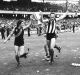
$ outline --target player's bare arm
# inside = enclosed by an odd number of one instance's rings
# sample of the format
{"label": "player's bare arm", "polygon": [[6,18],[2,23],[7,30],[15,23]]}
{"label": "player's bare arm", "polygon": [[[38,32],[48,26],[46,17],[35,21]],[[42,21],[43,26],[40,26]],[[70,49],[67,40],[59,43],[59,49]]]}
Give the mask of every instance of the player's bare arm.
{"label": "player's bare arm", "polygon": [[63,13],[59,18],[56,18],[56,21],[63,19],[68,15],[68,11],[65,12],[67,13]]}
{"label": "player's bare arm", "polygon": [[10,39],[14,32],[15,28],[16,27],[14,27],[10,34],[4,41],[5,44],[8,40],[9,39]]}
{"label": "player's bare arm", "polygon": [[28,24],[28,25],[22,28],[24,29],[24,30],[28,28],[29,26],[30,28],[31,22],[30,20]]}

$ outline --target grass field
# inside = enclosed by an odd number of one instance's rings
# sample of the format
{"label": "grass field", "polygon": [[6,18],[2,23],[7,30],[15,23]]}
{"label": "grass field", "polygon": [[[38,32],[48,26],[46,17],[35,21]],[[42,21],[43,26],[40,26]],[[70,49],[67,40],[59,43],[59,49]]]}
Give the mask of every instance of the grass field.
{"label": "grass field", "polygon": [[21,60],[21,65],[20,67],[16,67],[16,61],[14,57],[15,56],[14,49],[14,38],[12,37],[10,41],[9,41],[5,44],[4,45],[3,40],[0,39],[0,75],[80,75],[80,67],[75,67],[70,64],[75,63],[80,63],[80,31],[78,31],[75,33],[70,32],[60,33],[58,38],[56,42],[57,42],[58,45],[62,47],[61,53],[58,53],[56,49],[55,50],[55,56],[57,53],[58,57],[55,57],[54,55],[54,62],[51,66],[48,61],[44,60],[45,53],[44,51],[45,37],[43,35],[38,37],[37,35],[31,35],[31,37],[27,37],[27,35],[25,35],[25,48],[26,52],[28,47],[30,50],[29,54],[27,58],[28,59],[21,59],[20,62]]}

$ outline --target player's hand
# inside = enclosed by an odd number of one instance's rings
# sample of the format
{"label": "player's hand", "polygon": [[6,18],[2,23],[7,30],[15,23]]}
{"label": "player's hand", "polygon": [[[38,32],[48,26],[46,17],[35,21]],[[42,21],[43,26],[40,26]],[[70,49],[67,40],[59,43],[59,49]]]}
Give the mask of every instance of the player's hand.
{"label": "player's hand", "polygon": [[67,10],[66,13],[67,14],[70,12]]}

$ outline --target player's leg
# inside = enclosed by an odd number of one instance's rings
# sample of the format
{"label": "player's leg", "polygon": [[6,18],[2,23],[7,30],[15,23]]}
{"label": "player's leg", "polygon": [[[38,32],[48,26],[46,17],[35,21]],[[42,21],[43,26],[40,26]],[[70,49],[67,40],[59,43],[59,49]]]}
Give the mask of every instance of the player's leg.
{"label": "player's leg", "polygon": [[50,59],[49,49],[47,44],[45,44],[44,47],[46,55],[45,58],[48,62]]}
{"label": "player's leg", "polygon": [[17,46],[15,46],[15,58],[19,66],[20,63],[19,58],[19,47]]}
{"label": "player's leg", "polygon": [[50,54],[51,58],[50,62],[52,63],[54,60],[53,61],[54,52],[55,40],[55,38],[53,38],[51,39],[50,48]]}
{"label": "player's leg", "polygon": [[47,44],[44,45],[44,49],[45,51],[47,57],[48,55],[48,51]]}
{"label": "player's leg", "polygon": [[47,44],[48,50],[47,48],[48,54],[47,59],[50,60],[51,59],[51,55],[50,51],[51,53],[50,48],[51,40],[47,40]]}
{"label": "player's leg", "polygon": [[20,46],[20,57],[22,57],[26,58],[28,53],[29,52],[26,53],[24,49],[24,46]]}
{"label": "player's leg", "polygon": [[[54,47],[55,48],[58,50],[59,54],[61,50],[61,46],[60,48],[56,43]],[[55,40],[59,37],[57,36],[59,35],[55,34]]]}
{"label": "player's leg", "polygon": [[59,52],[59,54],[61,50],[61,46],[60,48],[59,46],[55,44],[54,48],[56,48]]}

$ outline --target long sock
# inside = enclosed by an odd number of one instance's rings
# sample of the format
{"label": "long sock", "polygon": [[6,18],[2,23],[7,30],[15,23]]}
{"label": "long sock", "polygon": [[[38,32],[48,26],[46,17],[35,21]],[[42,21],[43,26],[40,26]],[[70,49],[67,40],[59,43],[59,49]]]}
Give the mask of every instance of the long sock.
{"label": "long sock", "polygon": [[20,55],[20,58],[24,57],[24,58],[28,57],[26,55],[29,53],[25,53],[22,55]]}
{"label": "long sock", "polygon": [[60,53],[60,46],[59,48],[56,44],[55,47],[53,48],[56,48]]}
{"label": "long sock", "polygon": [[29,53],[29,49],[28,47],[28,52],[21,55],[20,54],[20,58],[25,57],[23,58],[27,58],[27,54]]}
{"label": "long sock", "polygon": [[46,52],[46,56],[48,56],[48,54],[46,46],[44,46],[45,52]]}
{"label": "long sock", "polygon": [[17,54],[15,57],[18,64],[20,63],[19,58],[19,56]]}
{"label": "long sock", "polygon": [[51,57],[50,61],[53,62],[54,51],[52,50],[50,50],[50,57]]}

